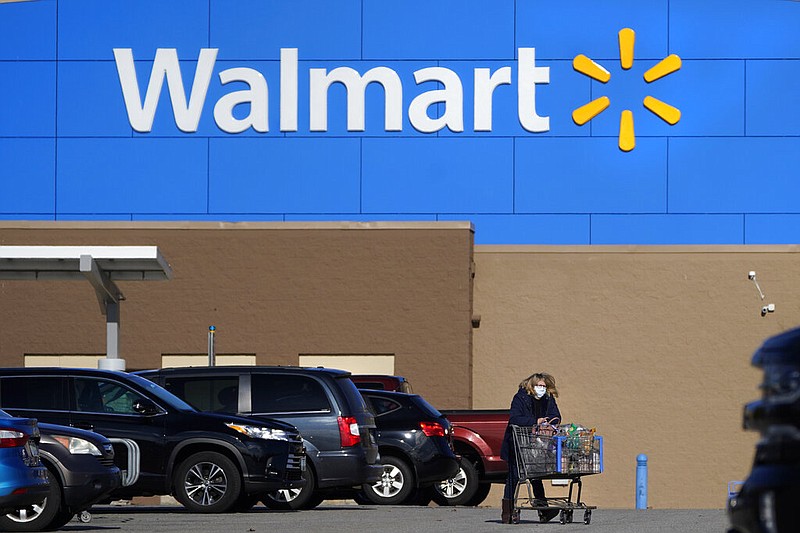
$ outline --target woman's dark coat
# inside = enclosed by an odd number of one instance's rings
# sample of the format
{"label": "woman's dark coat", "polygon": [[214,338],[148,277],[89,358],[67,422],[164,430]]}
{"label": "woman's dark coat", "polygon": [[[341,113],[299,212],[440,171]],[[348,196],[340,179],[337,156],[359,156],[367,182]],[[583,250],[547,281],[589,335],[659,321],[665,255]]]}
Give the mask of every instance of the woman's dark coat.
{"label": "woman's dark coat", "polygon": [[511,425],[524,426],[536,426],[538,418],[544,417],[550,420],[556,416],[559,420],[555,423],[560,423],[561,416],[555,399],[547,392],[541,399],[537,400],[523,388],[520,388],[512,400],[510,409],[509,424],[506,429],[501,449],[501,458],[507,461],[509,460],[509,451],[512,446],[512,434]]}

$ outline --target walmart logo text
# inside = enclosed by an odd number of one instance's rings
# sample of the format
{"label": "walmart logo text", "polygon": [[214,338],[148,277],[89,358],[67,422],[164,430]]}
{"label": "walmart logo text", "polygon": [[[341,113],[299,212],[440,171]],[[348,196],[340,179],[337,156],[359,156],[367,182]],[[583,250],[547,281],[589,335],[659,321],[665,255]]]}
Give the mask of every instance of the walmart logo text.
{"label": "walmart logo text", "polygon": [[[176,49],[157,49],[152,66],[145,96],[142,102],[132,49],[114,49],[115,61],[129,121],[133,129],[139,132],[151,132],[163,84],[166,78],[176,125],[183,132],[196,132],[201,118],[219,49],[207,48],[200,51],[188,101]],[[328,131],[328,90],[334,84],[343,84],[347,91],[347,131],[359,132],[365,130],[365,94],[367,85],[375,83],[382,86],[384,93],[384,127],[386,132],[398,132],[403,130],[403,85],[397,72],[385,66],[372,68],[363,74],[345,66],[331,69],[309,68],[308,106],[309,130],[313,132]],[[443,67],[429,67],[412,72],[415,83],[437,82],[439,88],[420,93],[411,100],[407,110],[408,121],[415,130],[425,133],[434,133],[446,128],[454,132],[464,132],[464,93],[462,80],[454,71]],[[223,70],[218,74],[222,86],[239,81],[248,87],[225,94],[214,104],[213,115],[217,127],[226,133],[240,133],[250,129],[263,133],[269,131],[269,107],[270,85],[262,73],[252,68],[240,67]],[[549,117],[538,115],[536,107],[536,85],[549,83],[549,67],[536,66],[535,48],[519,48],[517,64],[517,102],[519,124],[527,131],[535,133],[550,131]],[[299,91],[298,86],[298,48],[282,48],[280,52],[279,106],[279,127],[282,132],[298,132]],[[493,72],[487,68],[474,68],[474,131],[492,131],[493,118],[492,114],[493,92],[501,85],[512,85],[512,68],[504,65]],[[239,106],[249,111],[246,116],[236,116],[233,109]],[[442,104],[442,114],[429,113],[429,108]]]}

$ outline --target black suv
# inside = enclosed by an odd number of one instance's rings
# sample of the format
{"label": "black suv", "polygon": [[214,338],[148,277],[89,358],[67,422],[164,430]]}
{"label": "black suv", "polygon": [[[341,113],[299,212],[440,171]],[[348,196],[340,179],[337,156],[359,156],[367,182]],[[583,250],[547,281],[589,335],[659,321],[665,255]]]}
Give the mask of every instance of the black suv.
{"label": "black suv", "polygon": [[114,371],[71,368],[0,368],[0,406],[16,416],[32,416],[44,422],[93,430],[111,439],[114,444],[116,462],[123,472],[122,486],[111,494],[116,498],[171,494],[188,509],[197,512],[221,512],[252,507],[267,491],[303,487],[304,454],[301,437],[293,426],[276,420],[262,419],[257,422],[235,416],[200,412],[150,381],[135,375]]}
{"label": "black suv", "polygon": [[260,421],[265,417],[274,417],[297,427],[303,436],[307,453],[306,486],[299,490],[273,492],[262,500],[268,507],[278,509],[302,509],[313,508],[324,500],[327,491],[379,481],[383,470],[379,460],[374,416],[369,410],[347,371],[323,368],[254,366],[179,368],[142,371],[137,373],[156,382],[172,393],[201,410],[237,413]]}

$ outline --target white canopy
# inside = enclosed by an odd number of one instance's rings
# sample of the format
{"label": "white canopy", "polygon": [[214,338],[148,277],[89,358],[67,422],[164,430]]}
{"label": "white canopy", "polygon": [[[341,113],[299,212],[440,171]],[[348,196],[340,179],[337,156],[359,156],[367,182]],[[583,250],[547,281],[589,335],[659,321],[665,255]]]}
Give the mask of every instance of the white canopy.
{"label": "white canopy", "polygon": [[107,275],[110,281],[128,280],[167,280],[172,278],[172,270],[156,246],[0,246],[0,279],[50,279],[59,280],[80,279],[85,277],[80,268],[81,256],[89,256],[96,264],[99,270]]}
{"label": "white canopy", "polygon": [[102,313],[106,316],[107,328],[107,350],[106,359],[100,361],[99,368],[124,370],[126,362],[118,357],[120,315],[119,302],[125,299],[114,281],[151,281],[172,279],[172,269],[155,246],[0,246],[0,280],[64,280],[87,279],[94,288]]}

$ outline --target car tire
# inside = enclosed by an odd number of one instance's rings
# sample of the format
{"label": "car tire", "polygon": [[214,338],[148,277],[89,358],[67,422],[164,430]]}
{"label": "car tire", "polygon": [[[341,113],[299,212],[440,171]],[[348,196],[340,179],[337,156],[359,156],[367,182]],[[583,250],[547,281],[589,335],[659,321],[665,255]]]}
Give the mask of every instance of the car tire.
{"label": "car tire", "polygon": [[479,476],[474,463],[465,457],[462,460],[459,470],[454,477],[434,484],[434,489],[433,498],[436,503],[442,506],[469,505],[479,490]]}
{"label": "car tire", "polygon": [[311,509],[319,505],[325,499],[316,492],[316,480],[312,467],[308,466],[302,474],[307,483],[300,489],[283,489],[267,493],[262,499],[265,506],[274,510],[304,510]]}
{"label": "car tire", "polygon": [[76,513],[71,512],[66,510],[61,510],[54,518],[50,523],[48,529],[53,530],[59,529],[68,523],[74,518]]}
{"label": "car tire", "polygon": [[175,498],[190,511],[202,513],[218,513],[225,512],[232,508],[240,498],[242,481],[238,470],[232,461],[222,454],[215,452],[201,452],[192,455],[181,463],[176,471],[174,485]]}
{"label": "car tire", "polygon": [[61,513],[62,493],[62,488],[59,476],[48,470],[47,474],[50,485],[50,494],[40,503],[17,509],[13,512],[0,516],[0,531],[39,531],[50,529],[53,522]]}
{"label": "car tire", "polygon": [[380,480],[374,483],[362,485],[365,497],[374,504],[387,505],[397,505],[402,503],[411,496],[415,488],[412,470],[403,459],[392,456],[383,456],[381,460],[384,470]]}

